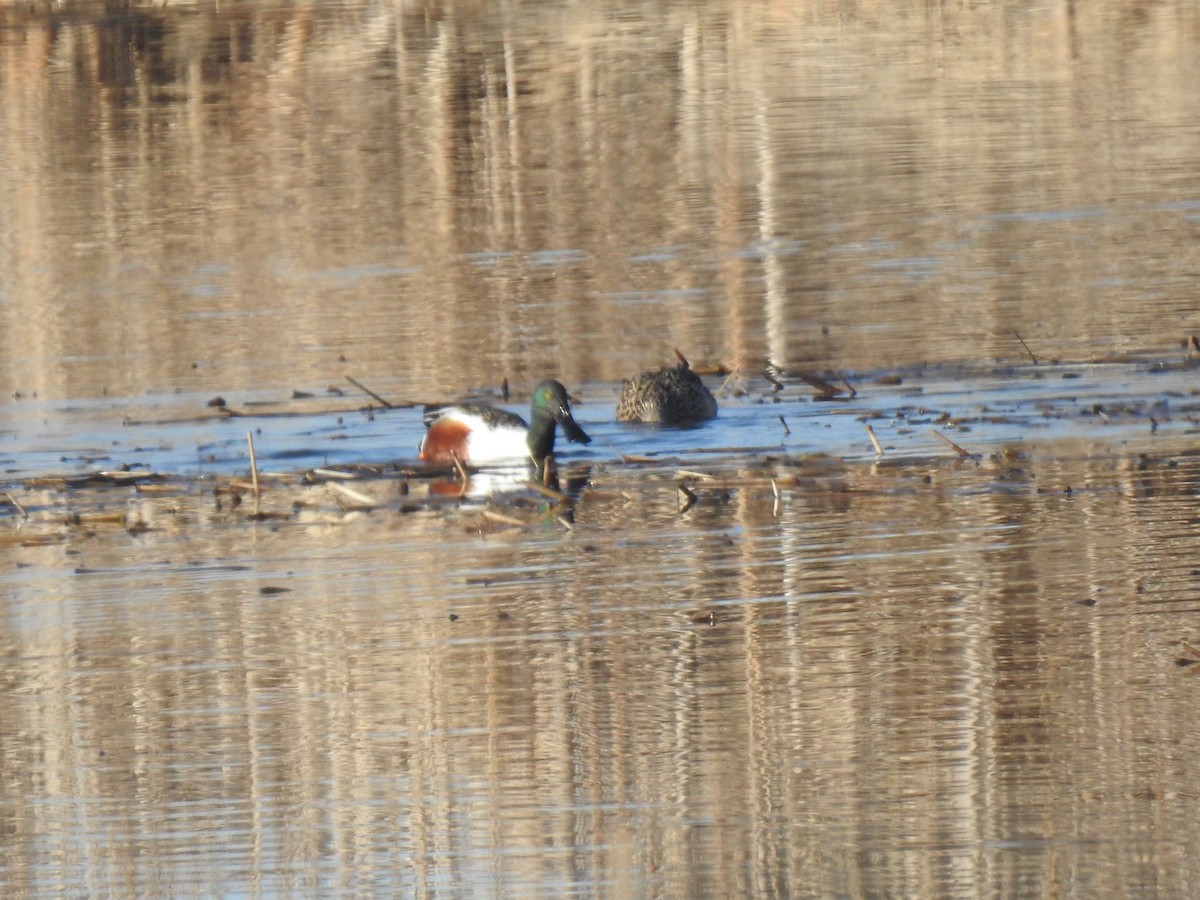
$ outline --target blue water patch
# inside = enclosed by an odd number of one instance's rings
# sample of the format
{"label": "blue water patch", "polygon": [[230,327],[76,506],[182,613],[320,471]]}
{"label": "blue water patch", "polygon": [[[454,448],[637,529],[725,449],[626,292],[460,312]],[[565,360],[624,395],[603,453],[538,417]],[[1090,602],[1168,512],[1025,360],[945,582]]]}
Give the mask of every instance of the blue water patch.
{"label": "blue water patch", "polygon": [[1012,221],[1048,224],[1101,217],[1108,213],[1103,207],[1086,207],[1074,209],[1017,211],[997,213],[989,217],[992,221]]}

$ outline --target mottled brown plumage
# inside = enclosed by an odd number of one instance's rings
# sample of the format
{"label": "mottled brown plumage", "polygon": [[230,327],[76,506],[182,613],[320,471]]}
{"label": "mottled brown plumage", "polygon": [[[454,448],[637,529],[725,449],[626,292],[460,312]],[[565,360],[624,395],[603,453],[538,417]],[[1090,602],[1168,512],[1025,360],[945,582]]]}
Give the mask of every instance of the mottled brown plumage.
{"label": "mottled brown plumage", "polygon": [[717,401],[696,373],[692,371],[685,360],[677,365],[643,372],[631,379],[626,379],[623,384],[616,415],[618,421],[670,425],[692,424],[714,418],[717,414]]}

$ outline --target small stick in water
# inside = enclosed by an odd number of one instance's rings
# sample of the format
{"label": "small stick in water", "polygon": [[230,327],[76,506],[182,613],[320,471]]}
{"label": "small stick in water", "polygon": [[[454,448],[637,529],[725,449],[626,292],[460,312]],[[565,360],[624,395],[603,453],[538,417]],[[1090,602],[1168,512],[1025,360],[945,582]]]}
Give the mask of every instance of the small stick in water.
{"label": "small stick in water", "polygon": [[352,377],[346,376],[347,380],[356,387],[377,401],[383,406],[388,409],[394,409],[395,407],[385,399],[373,391],[369,389]]}
{"label": "small stick in water", "polygon": [[678,483],[678,491],[683,494],[686,499],[682,507],[678,509],[679,514],[686,513],[697,501],[697,495],[692,491],[684,483]]}
{"label": "small stick in water", "polygon": [[257,519],[260,515],[260,490],[255,451],[252,432],[248,430],[246,434],[249,450],[251,464],[252,486],[255,501],[253,517]]}
{"label": "small stick in water", "polygon": [[868,422],[865,427],[869,437],[873,445],[876,455],[880,457],[884,455],[884,451],[873,430],[872,426]]}
{"label": "small stick in water", "polygon": [[972,455],[959,445],[948,438],[937,430],[933,430],[932,433],[943,441],[949,446],[962,458],[968,458]]}
{"label": "small stick in water", "polygon": [[783,415],[779,415],[778,418],[782,425],[784,430],[784,437],[790,436],[791,433],[787,423]]}
{"label": "small stick in water", "polygon": [[1026,343],[1016,329],[1013,329],[1013,333],[1022,346],[1029,355],[1034,365],[1038,365],[1039,361],[1038,357],[1033,352]]}

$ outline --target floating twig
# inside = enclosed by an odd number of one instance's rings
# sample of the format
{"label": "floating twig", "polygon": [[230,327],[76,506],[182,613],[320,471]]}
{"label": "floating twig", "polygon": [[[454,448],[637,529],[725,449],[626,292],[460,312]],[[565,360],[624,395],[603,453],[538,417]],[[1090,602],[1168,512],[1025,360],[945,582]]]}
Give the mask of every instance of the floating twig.
{"label": "floating twig", "polygon": [[347,380],[356,387],[374,399],[387,409],[394,409],[394,405],[373,391],[368,388],[352,377],[346,376]]}
{"label": "floating twig", "polygon": [[781,493],[776,481],[773,477],[770,482],[771,484],[774,500],[773,505],[773,516],[778,517],[780,509],[781,497]]}
{"label": "floating twig", "polygon": [[678,487],[678,491],[684,495],[685,501],[678,511],[681,515],[689,511],[692,506],[697,502],[698,498],[696,494],[685,484],[679,482]]}
{"label": "floating twig", "polygon": [[880,457],[884,455],[884,450],[877,438],[870,423],[866,423],[865,427],[874,448],[877,457]]}
{"label": "floating twig", "polygon": [[972,454],[940,432],[935,429],[931,432],[939,438],[955,451],[958,456],[962,458],[970,458]]}
{"label": "floating twig", "polygon": [[1030,357],[1035,366],[1039,364],[1039,360],[1023,339],[1016,329],[1013,329],[1013,334],[1021,344]]}
{"label": "floating twig", "polygon": [[784,437],[790,436],[791,432],[789,427],[783,415],[779,415],[778,418],[782,425],[784,430]]}

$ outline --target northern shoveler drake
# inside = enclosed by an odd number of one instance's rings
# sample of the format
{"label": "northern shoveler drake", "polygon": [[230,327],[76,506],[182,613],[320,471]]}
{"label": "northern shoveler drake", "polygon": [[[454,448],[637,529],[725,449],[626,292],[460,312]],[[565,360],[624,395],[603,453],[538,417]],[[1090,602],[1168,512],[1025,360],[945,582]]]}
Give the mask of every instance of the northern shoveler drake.
{"label": "northern shoveler drake", "polygon": [[618,421],[671,425],[691,424],[714,418],[717,414],[717,401],[685,359],[680,354],[680,364],[643,372],[631,379],[624,380],[617,408],[616,417]]}
{"label": "northern shoveler drake", "polygon": [[426,408],[424,419],[427,430],[420,447],[419,459],[430,462],[459,462],[475,465],[488,465],[532,461],[539,467],[553,451],[557,426],[561,426],[565,437],[572,442],[586,444],[591,440],[573,418],[566,389],[556,380],[541,382],[534,390],[531,405],[531,425],[517,415],[481,402],[470,402],[449,406]]}

